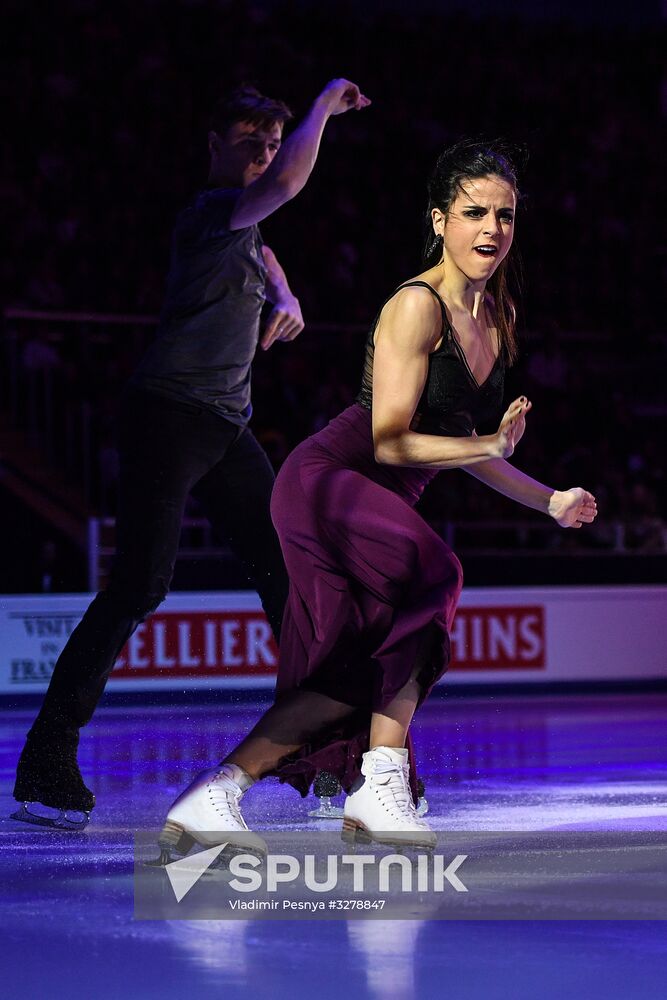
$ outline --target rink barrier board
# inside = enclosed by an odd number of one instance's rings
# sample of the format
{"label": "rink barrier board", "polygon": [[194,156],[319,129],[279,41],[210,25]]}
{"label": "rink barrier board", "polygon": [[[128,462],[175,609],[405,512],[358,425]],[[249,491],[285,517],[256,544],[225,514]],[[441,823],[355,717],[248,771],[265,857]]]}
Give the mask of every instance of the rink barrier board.
{"label": "rink barrier board", "polygon": [[[643,586],[613,587],[468,588],[463,594],[451,633],[452,663],[442,683],[449,685],[516,685],[589,682],[667,681],[667,644],[664,637],[667,618],[667,587]],[[109,681],[108,692],[175,691],[218,689],[272,689],[277,666],[277,650],[257,595],[252,591],[173,593],[128,641]],[[38,693],[45,690],[57,657],[93,597],[87,594],[5,596],[0,599],[0,694]]]}

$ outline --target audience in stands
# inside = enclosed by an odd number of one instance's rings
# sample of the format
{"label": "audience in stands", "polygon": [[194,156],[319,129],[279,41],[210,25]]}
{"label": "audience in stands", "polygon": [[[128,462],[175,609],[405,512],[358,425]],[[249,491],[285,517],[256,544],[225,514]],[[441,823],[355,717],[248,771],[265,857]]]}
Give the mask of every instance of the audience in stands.
{"label": "audience in stands", "polygon": [[[610,522],[623,525],[621,545],[638,552],[666,551],[664,405],[660,405],[666,336],[645,273],[655,267],[656,195],[663,183],[655,142],[661,125],[659,42],[649,28],[617,28],[447,15],[432,8],[401,11],[313,4],[182,0],[178,2],[65,0],[36,18],[13,0],[13,121],[26,141],[6,144],[0,167],[0,202],[13,251],[0,265],[2,305],[32,309],[156,314],[160,307],[172,222],[179,207],[205,182],[207,110],[219,90],[244,79],[289,102],[298,116],[329,76],[345,74],[360,82],[374,102],[370,112],[340,133],[333,121],[312,183],[264,233],[283,263],[311,328],[293,345],[278,345],[257,359],[254,381],[254,429],[278,467],[293,446],[352,401],[360,376],[365,328],[400,277],[420,270],[422,203],[414,197],[438,148],[481,120],[488,135],[503,134],[530,151],[522,173],[525,210],[519,213],[516,236],[526,262],[523,355],[509,383],[535,402],[522,446],[521,467],[564,486],[584,481],[596,492],[603,517],[584,542],[600,549],[620,546]],[[59,379],[55,400],[64,419],[78,404],[91,406],[100,464],[97,506],[113,509],[112,423],[115,397],[151,332],[147,329],[41,325],[9,320],[24,378]],[[460,473],[441,477],[424,500],[424,511],[436,521],[524,516]],[[583,539],[569,537],[558,544],[580,546]]]}

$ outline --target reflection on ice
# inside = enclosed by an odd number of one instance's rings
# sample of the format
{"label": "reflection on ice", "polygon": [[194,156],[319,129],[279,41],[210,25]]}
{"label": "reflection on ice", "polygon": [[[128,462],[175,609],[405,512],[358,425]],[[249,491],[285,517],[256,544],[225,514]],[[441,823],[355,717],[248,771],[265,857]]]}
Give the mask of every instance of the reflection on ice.
{"label": "reflection on ice", "polygon": [[166,922],[173,943],[198,965],[207,969],[224,972],[226,982],[244,979],[248,970],[248,958],[245,938],[249,921],[239,920],[203,920],[199,921],[172,921]]}
{"label": "reflection on ice", "polygon": [[348,921],[347,929],[350,945],[363,956],[369,995],[374,1000],[410,1000],[416,996],[415,965],[415,951],[419,931],[426,921],[412,920],[378,920],[361,919]]}

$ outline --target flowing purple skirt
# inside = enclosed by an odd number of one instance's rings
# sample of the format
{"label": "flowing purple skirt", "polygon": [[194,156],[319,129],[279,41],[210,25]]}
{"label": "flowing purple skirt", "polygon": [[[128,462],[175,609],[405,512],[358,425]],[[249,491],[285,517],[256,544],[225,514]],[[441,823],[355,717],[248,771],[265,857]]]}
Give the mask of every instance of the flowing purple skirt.
{"label": "flowing purple skirt", "polygon": [[[462,584],[461,566],[453,552],[413,509],[427,484],[438,472],[377,464],[374,457],[370,411],[355,403],[293,451],[278,474],[272,498],[272,515],[280,540],[291,584],[281,634],[276,698],[298,688],[316,691],[355,708],[342,724],[323,732],[296,753],[283,760],[274,773],[305,795],[319,770],[334,773],[347,791],[360,772],[361,756],[368,748],[371,712],[383,710],[407,682],[417,662],[420,666],[419,680],[424,698],[447,668],[450,654],[449,635]],[[409,742],[413,794],[415,787],[414,756]]]}

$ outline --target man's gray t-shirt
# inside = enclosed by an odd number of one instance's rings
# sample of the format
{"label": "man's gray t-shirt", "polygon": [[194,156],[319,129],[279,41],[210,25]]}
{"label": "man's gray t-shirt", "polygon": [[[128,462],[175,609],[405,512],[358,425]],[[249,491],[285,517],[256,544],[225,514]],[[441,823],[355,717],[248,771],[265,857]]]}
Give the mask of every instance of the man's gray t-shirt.
{"label": "man's gray t-shirt", "polygon": [[258,341],[260,314],[265,298],[265,267],[259,230],[256,225],[234,231],[229,230],[230,216],[243,189],[213,189],[203,191],[178,217],[174,231],[166,295],[156,338],[143,359],[131,382],[171,398],[203,406],[239,425],[246,425],[251,415],[250,390],[250,369]]}

